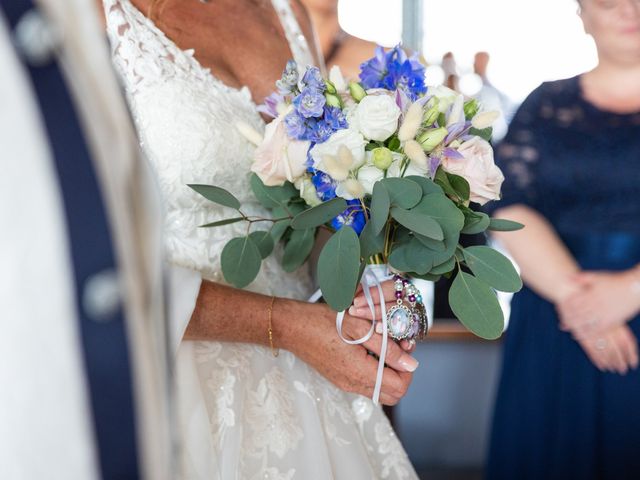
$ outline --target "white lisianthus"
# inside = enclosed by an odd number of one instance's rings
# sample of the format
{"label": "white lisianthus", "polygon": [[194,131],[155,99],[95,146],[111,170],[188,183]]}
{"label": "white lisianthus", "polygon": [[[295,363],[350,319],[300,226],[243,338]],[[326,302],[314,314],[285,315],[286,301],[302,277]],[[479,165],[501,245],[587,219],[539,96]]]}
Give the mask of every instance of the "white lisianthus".
{"label": "white lisianthus", "polygon": [[313,165],[315,169],[323,171],[331,175],[324,163],[324,157],[337,159],[341,146],[344,146],[351,154],[351,163],[348,167],[349,170],[356,169],[364,163],[365,157],[365,146],[367,142],[359,132],[349,128],[336,131],[325,142],[316,144],[309,152],[313,161]]}
{"label": "white lisianthus", "polygon": [[339,66],[335,65],[330,69],[329,75],[329,79],[336,89],[337,93],[346,93],[348,89],[348,85],[343,75]]}
{"label": "white lisianthus", "polygon": [[498,119],[500,115],[500,111],[487,111],[477,114],[472,120],[472,126],[478,130],[482,130],[491,126]]}
{"label": "white lisianthus", "polygon": [[469,182],[471,194],[469,200],[483,205],[489,201],[499,199],[501,186],[504,180],[501,170],[494,164],[493,149],[488,142],[477,136],[461,144],[457,151],[465,158],[457,159],[443,157],[442,166],[445,171],[461,176]]}
{"label": "white lisianthus", "polygon": [[368,95],[362,99],[355,110],[356,121],[360,131],[367,139],[378,141],[384,141],[394,134],[398,126],[398,119],[401,113],[400,109],[397,105],[393,97],[388,95]]}
{"label": "white lisianthus", "polygon": [[415,102],[410,105],[406,113],[403,121],[398,133],[398,137],[401,142],[403,142],[414,139],[423,120],[423,106],[419,103]]}
{"label": "white lisianthus", "polygon": [[384,178],[384,172],[378,168],[373,165],[367,164],[358,169],[357,178],[360,183],[363,187],[365,193],[371,195],[373,190],[374,184],[378,181]]}
{"label": "white lisianthus", "polygon": [[[414,162],[411,162],[406,166],[403,177],[414,176],[428,176],[428,168],[426,165],[423,167],[418,165]],[[393,163],[391,167],[387,171],[387,178],[391,178],[400,177],[402,172],[401,170],[402,162],[398,161]]]}
{"label": "white lisianthus", "polygon": [[436,87],[429,87],[428,94],[432,95],[438,99],[438,103],[437,103],[440,113],[446,112],[449,107],[456,102],[457,98],[459,97],[463,99],[463,96],[459,93],[443,85],[440,85]]}
{"label": "white lisianthus", "polygon": [[454,124],[462,122],[465,120],[464,107],[464,98],[462,95],[458,95],[455,100],[453,104],[450,112],[448,117],[446,126],[448,127]]}
{"label": "white lisianthus", "polygon": [[305,141],[291,140],[288,136],[283,122],[284,116],[280,116],[266,126],[264,140],[257,148],[254,155],[254,162],[251,167],[251,171],[256,173],[266,186],[281,186],[287,181],[294,182],[300,178],[307,170],[306,162],[307,152],[311,142]]}

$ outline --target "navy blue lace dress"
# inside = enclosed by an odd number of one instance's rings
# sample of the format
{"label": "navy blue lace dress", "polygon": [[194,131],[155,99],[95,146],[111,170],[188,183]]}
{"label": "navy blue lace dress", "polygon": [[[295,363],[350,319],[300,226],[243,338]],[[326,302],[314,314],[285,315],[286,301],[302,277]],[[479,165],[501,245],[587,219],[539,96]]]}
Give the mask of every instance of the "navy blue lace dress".
{"label": "navy blue lace dress", "polygon": [[[495,408],[487,471],[488,480],[539,480],[640,479],[640,370],[632,371],[625,376],[599,372],[572,338],[558,329],[558,318],[553,306],[526,287],[513,299],[511,321],[505,337],[502,373]],[[506,177],[502,199],[494,208],[515,204],[525,204],[543,214],[551,223],[583,268],[591,270],[623,270],[640,263],[640,114],[618,114],[601,110],[583,99],[579,76],[570,79],[541,84],[523,103],[513,120],[507,136],[497,149],[496,155]],[[636,336],[640,338],[640,320],[637,316],[630,324]]]}

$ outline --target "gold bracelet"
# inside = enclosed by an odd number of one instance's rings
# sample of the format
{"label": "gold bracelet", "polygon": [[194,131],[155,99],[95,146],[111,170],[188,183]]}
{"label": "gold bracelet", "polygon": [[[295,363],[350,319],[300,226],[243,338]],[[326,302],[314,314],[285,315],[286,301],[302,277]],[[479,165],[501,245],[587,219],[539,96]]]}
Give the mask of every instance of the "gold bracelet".
{"label": "gold bracelet", "polygon": [[272,353],[274,357],[279,357],[279,348],[274,348],[273,337],[273,331],[272,324],[273,310],[274,304],[276,297],[272,296],[270,304],[268,311],[268,338]]}

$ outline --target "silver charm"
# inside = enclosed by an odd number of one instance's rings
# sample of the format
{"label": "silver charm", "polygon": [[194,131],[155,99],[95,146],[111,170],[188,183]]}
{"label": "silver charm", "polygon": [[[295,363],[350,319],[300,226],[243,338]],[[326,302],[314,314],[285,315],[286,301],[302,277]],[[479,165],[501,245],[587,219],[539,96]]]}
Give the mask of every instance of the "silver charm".
{"label": "silver charm", "polygon": [[389,336],[395,340],[401,340],[410,336],[413,329],[414,322],[414,315],[411,309],[403,304],[402,300],[398,299],[397,304],[390,308],[387,312],[387,329]]}

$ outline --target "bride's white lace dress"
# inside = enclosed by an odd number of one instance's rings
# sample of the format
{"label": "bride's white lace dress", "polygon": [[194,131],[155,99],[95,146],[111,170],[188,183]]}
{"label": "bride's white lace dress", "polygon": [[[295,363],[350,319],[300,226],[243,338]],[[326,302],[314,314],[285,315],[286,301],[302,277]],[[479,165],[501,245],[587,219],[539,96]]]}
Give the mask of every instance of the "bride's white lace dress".
{"label": "bride's white lace dress", "polygon": [[[359,480],[416,478],[413,468],[381,409],[366,398],[342,392],[288,351],[275,358],[268,349],[247,344],[207,342],[182,342],[178,356],[178,374],[184,477],[190,479]],[[248,90],[227,87],[194,59],[193,52],[181,50],[127,0],[104,0],[108,33],[115,63],[124,84],[144,149],[157,174],[166,207],[166,252],[171,263],[199,271],[203,278],[222,283],[220,252],[229,238],[246,234],[246,226],[239,224],[213,229],[198,229],[199,225],[233,214],[206,201],[185,186],[189,183],[217,184],[238,196],[246,214],[266,215],[249,190],[248,175],[254,148],[233,126],[238,119],[263,132],[264,125]],[[306,299],[313,286],[306,266],[291,275],[282,271],[277,254],[265,260],[258,278],[248,288],[264,294]],[[297,63],[309,65],[311,56],[287,0],[273,0]]]}

